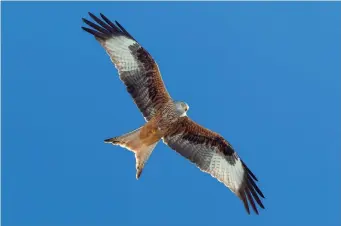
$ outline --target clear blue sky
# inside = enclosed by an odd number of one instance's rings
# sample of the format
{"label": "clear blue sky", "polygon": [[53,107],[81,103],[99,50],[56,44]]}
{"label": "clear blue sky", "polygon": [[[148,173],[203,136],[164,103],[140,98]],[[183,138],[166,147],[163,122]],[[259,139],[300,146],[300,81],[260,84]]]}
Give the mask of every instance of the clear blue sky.
{"label": "clear blue sky", "polygon": [[[341,3],[160,3],[61,3],[7,3],[2,4],[2,220],[3,226],[41,226],[78,225],[87,226],[128,225],[286,225],[340,225],[340,137],[341,13]],[[89,18],[87,11],[106,14],[111,20],[117,20],[153,55],[159,65],[166,85],[173,98],[186,101],[190,105],[189,116],[201,124],[219,133],[232,143],[239,154],[258,177],[265,197],[264,204],[266,208],[259,216],[247,215],[241,202],[224,186],[161,143],[155,149],[139,181],[135,180],[135,164],[133,154],[121,148],[102,143],[104,139],[131,131],[144,123],[142,116],[132,101],[105,52],[93,38],[81,29],[83,17]]]}

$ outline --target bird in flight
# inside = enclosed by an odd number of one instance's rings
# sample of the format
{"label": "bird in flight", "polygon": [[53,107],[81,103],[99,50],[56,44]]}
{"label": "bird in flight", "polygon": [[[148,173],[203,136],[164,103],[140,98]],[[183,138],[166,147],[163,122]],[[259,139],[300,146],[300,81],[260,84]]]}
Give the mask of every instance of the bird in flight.
{"label": "bird in flight", "polygon": [[136,179],[140,177],[144,166],[157,144],[161,140],[172,149],[195,164],[202,171],[208,173],[226,186],[241,199],[248,214],[250,214],[249,203],[256,214],[258,214],[257,204],[264,209],[260,196],[264,198],[263,194],[256,184],[257,178],[236,153],[230,143],[220,135],[196,123],[187,116],[189,106],[185,102],[173,100],[167,91],[162,79],[160,71],[157,64],[148,52],[118,22],[113,23],[104,15],[100,13],[101,19],[89,13],[94,22],[82,18],[89,27],[81,27],[87,32],[93,35],[106,51],[118,71],[119,77],[123,82],[146,121],[145,125],[124,135],[104,140],[105,142],[120,146],[134,152],[136,161]]}

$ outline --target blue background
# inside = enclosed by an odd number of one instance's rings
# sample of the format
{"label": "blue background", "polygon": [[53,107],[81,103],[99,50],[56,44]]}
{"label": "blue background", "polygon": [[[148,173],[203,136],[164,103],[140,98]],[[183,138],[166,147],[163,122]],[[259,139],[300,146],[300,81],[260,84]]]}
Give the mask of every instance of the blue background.
{"label": "blue background", "polygon": [[[340,128],[341,20],[340,3],[203,3],[66,3],[7,3],[2,3],[2,222],[4,226],[44,225],[225,225],[340,225]],[[128,132],[142,125],[144,121],[120,80],[106,53],[94,39],[80,28],[83,24],[81,17],[89,18],[87,11],[104,14],[112,20],[118,20],[153,56],[159,64],[166,86],[174,99],[186,101],[190,105],[189,116],[206,127],[220,133],[230,142],[260,180],[259,184],[266,197],[264,203],[266,210],[260,212],[260,216],[247,215],[241,202],[225,187],[161,143],[156,147],[139,181],[135,180],[135,164],[133,154],[121,148],[102,143],[104,139]]]}

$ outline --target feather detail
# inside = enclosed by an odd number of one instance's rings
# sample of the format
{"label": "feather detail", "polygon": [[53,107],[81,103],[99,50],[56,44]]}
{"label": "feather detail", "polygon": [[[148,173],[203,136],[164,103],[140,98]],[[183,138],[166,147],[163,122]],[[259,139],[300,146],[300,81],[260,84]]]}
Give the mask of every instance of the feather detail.
{"label": "feather detail", "polygon": [[90,17],[95,21],[93,22],[83,18],[84,23],[86,24],[91,28],[82,27],[82,29],[91,34],[97,39],[108,54],[118,71],[120,79],[122,80],[126,87],[128,92],[132,97],[135,103],[140,110],[147,121],[148,121],[159,112],[161,106],[164,104],[172,101],[163,83],[159,69],[156,63],[152,57],[128,32],[123,26],[116,21],[113,23],[101,13],[101,19],[97,17],[93,14],[89,13]]}
{"label": "feather detail", "polygon": [[195,164],[204,172],[208,173],[226,186],[241,199],[247,212],[250,213],[249,204],[250,204],[255,213],[258,214],[257,203],[259,207],[265,209],[259,196],[263,198],[265,197],[256,184],[257,178],[240,158],[229,143],[220,135],[205,128],[194,122],[186,116],[178,120],[175,124],[171,126],[163,139],[164,143],[184,157],[188,159]]}

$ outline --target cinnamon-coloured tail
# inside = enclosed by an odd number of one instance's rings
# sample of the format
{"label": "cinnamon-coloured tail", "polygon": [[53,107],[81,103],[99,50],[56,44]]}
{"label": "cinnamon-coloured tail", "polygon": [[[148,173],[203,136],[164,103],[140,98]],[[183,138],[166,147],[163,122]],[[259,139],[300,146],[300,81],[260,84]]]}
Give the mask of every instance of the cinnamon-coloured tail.
{"label": "cinnamon-coloured tail", "polygon": [[[149,158],[151,154],[161,137],[159,138],[154,137],[154,139],[151,139],[155,142],[151,143],[150,144],[151,137],[150,138],[149,136],[147,140],[144,136],[144,127],[142,127],[138,129],[131,132],[118,137],[114,137],[109,139],[107,139],[103,142],[108,143],[110,143],[114,145],[118,145],[127,149],[135,153],[136,165],[136,177],[138,180],[143,170],[145,164]],[[155,134],[151,133],[151,136],[157,136]],[[142,133],[141,135],[141,131],[143,131]]]}

